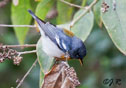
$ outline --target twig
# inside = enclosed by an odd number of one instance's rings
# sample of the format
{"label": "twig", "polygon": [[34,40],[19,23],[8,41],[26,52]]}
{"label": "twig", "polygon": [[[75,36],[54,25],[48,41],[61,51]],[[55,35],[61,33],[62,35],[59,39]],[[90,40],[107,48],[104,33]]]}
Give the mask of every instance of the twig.
{"label": "twig", "polygon": [[77,21],[81,19],[81,17],[83,17],[92,7],[96,4],[98,0],[94,0],[87,8],[86,6],[86,10],[81,14],[79,15],[81,16],[79,16],[71,22],[70,27],[72,27]]}
{"label": "twig", "polygon": [[27,47],[36,47],[36,44],[26,44],[24,45],[4,45],[2,46],[7,46],[9,48],[13,48],[24,47],[22,48]]}
{"label": "twig", "polygon": [[35,28],[37,26],[35,25],[12,25],[0,24],[0,27],[24,27]]}
{"label": "twig", "polygon": [[86,7],[84,7],[74,4],[68,2],[63,0],[59,0],[62,2],[70,6],[80,8],[84,9]]}
{"label": "twig", "polygon": [[18,84],[16,88],[19,88],[22,84],[25,79],[29,74],[33,68],[35,65],[36,67],[36,64],[38,60],[36,59],[30,68],[21,80]]}
{"label": "twig", "polygon": [[38,50],[33,50],[31,51],[29,51],[19,52],[18,51],[19,55],[25,54],[36,53],[37,51]]}

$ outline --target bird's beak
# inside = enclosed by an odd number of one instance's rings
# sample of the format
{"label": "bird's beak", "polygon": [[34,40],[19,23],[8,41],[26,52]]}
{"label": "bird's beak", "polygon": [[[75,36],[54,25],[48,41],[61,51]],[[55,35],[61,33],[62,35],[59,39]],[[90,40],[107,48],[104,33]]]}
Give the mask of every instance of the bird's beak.
{"label": "bird's beak", "polygon": [[81,59],[79,59],[79,61],[82,67],[83,63],[83,60]]}

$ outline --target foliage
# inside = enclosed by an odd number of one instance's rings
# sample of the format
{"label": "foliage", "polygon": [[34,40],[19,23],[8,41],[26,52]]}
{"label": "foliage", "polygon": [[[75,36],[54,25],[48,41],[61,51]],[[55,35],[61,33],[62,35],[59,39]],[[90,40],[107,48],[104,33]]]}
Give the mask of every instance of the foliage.
{"label": "foliage", "polygon": [[[67,28],[73,32],[73,33],[84,41],[87,48],[88,54],[84,60],[84,66],[80,66],[78,61],[76,60],[69,61],[69,64],[74,67],[81,82],[81,86],[77,88],[104,88],[109,86],[102,83],[104,79],[108,78],[110,79],[114,79],[119,78],[125,80],[126,78],[124,78],[126,75],[122,74],[126,71],[122,71],[122,69],[125,70],[126,58],[126,45],[126,25],[125,27],[126,17],[125,13],[126,5],[126,1],[124,0],[98,0],[97,4],[93,7],[92,7],[90,11],[85,14],[87,15],[82,16],[80,20],[79,20],[74,24],[72,28],[70,28],[70,22],[77,18],[86,9],[79,9],[74,7],[70,7],[70,6],[64,3],[59,0],[19,0],[19,4],[15,6],[11,1],[10,3],[12,4],[7,4],[2,10],[0,7],[0,23],[4,24],[5,23],[10,23],[14,25],[29,25],[33,22],[34,24],[34,22],[31,17],[27,11],[29,9],[33,10],[37,16],[46,21],[49,21],[56,25],[56,23],[59,27],[66,28]],[[43,42],[39,38],[38,33],[34,30],[29,29],[25,27],[22,28],[14,27],[14,31],[10,30],[3,30],[7,28],[0,28],[0,38],[1,36],[0,42],[7,44],[17,44],[17,41],[21,44],[30,43],[36,43],[37,45],[37,53],[39,65],[34,71],[26,81],[22,87],[23,88],[37,88],[39,83],[40,87],[44,77],[44,73],[50,70],[50,66],[51,67],[53,63],[53,59],[47,56],[42,50],[41,42]],[[25,72],[33,61],[32,58],[36,58],[36,56],[34,55],[27,55],[23,57],[26,58],[31,58],[27,60],[25,58],[18,68],[17,66],[12,67],[11,62],[8,62],[0,64],[0,79],[4,79],[2,77],[7,75],[3,73],[7,73],[10,71],[14,69],[18,69],[20,70],[15,70],[15,72],[10,72],[9,77],[9,85],[5,84],[7,80],[8,79],[3,80],[1,83],[0,87],[3,88],[7,88],[11,86],[11,84],[16,84],[12,82],[14,80]],[[65,0],[71,3],[80,5],[85,6],[89,6],[92,2],[93,0],[80,0],[75,1],[73,0]],[[53,8],[57,11],[52,14],[51,13],[52,17],[51,19],[47,18],[47,16],[51,10],[53,12],[52,8]],[[56,12],[58,12],[58,16],[53,16]],[[10,70],[6,71],[5,70],[10,66]],[[126,85],[122,83],[122,88],[126,86]],[[19,72],[16,76],[11,74],[17,74],[15,73]],[[15,38],[14,33],[16,34],[17,40]],[[41,82],[36,81],[40,78],[40,81]],[[116,83],[114,86],[114,83],[112,87],[116,86]],[[11,12],[11,15],[7,12]],[[38,78],[39,74],[40,72],[40,77],[39,77]],[[34,81],[35,83],[31,82]],[[116,74],[121,74],[119,75]],[[31,77],[32,79],[29,78]]]}
{"label": "foliage", "polygon": [[[24,24],[22,25],[26,24],[30,24],[31,18],[32,17],[28,14],[27,10],[30,9],[31,9],[30,0],[20,0],[19,3],[19,5],[15,6],[12,4],[11,10],[12,16],[11,14],[12,18],[11,16],[12,20],[12,24],[17,25]],[[17,38],[18,39],[20,44],[24,44],[24,41],[28,32],[28,28],[15,28],[14,27]],[[22,13],[24,14],[26,15],[22,15]]]}
{"label": "foliage", "polygon": [[[108,4],[109,8],[109,9],[106,13],[102,13],[101,16],[104,24],[112,40],[116,46],[120,51],[126,55],[126,44],[125,46],[126,42],[126,28],[125,24],[126,20],[124,14],[124,13],[126,6],[124,5],[126,2],[125,0],[117,1],[114,2],[106,0],[105,2]],[[111,4],[112,3],[114,4]]]}

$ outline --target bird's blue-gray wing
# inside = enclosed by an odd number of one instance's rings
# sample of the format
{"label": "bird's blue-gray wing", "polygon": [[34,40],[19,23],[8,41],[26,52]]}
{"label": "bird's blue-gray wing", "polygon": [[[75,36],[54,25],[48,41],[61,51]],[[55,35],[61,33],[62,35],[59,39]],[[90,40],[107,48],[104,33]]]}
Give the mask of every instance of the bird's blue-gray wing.
{"label": "bird's blue-gray wing", "polygon": [[65,52],[69,51],[71,47],[70,48],[71,44],[71,37],[70,37],[65,34],[64,34],[63,30],[47,22],[45,25],[45,28],[44,26],[43,30],[45,33],[45,35],[49,37],[57,46]]}
{"label": "bird's blue-gray wing", "polygon": [[28,10],[28,11],[35,20],[37,21],[38,25],[40,28],[39,27],[40,32],[44,33],[42,32],[44,32],[45,36],[48,36],[52,41],[53,42],[61,49],[65,52],[69,51],[71,47],[70,48],[71,41],[71,37],[70,37],[65,34],[64,33],[62,29],[61,31],[61,29],[56,27],[56,26],[53,25],[48,22],[47,23],[40,19],[30,10]]}

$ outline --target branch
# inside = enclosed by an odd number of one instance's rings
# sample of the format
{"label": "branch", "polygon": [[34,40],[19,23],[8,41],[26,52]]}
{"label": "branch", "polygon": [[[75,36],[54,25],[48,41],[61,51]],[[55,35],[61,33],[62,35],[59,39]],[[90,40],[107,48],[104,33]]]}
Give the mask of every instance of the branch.
{"label": "branch", "polygon": [[37,51],[38,50],[33,50],[31,51],[30,51],[18,52],[19,56],[23,54],[25,54],[36,53]]}
{"label": "branch", "polygon": [[33,68],[35,65],[36,67],[36,64],[38,60],[36,59],[30,68],[21,80],[18,84],[16,88],[19,88],[22,84],[25,79],[29,74]]}
{"label": "branch", "polygon": [[36,47],[36,44],[32,44],[28,45],[30,44],[27,44],[23,45],[3,45],[6,46],[9,48],[14,48],[23,47],[21,48],[27,47],[25,48],[30,47]]}
{"label": "branch", "polygon": [[[13,60],[13,62],[15,65],[19,65],[22,60],[22,56],[21,56],[22,54],[30,54],[30,53],[36,53],[37,52],[36,50],[32,50],[32,51],[24,51],[24,52],[19,52],[13,49],[8,48],[11,46],[8,46],[8,45],[2,45],[2,44],[0,44],[0,63],[4,62],[5,59]],[[14,44],[13,47],[15,47]],[[17,46],[17,45],[16,45]],[[18,45],[19,46],[19,45]],[[12,46],[11,47],[12,47]]]}
{"label": "branch", "polygon": [[85,16],[87,12],[96,4],[98,0],[94,0],[87,8],[86,6],[86,10],[81,14],[79,15],[81,16],[79,16],[71,22],[70,27],[72,27],[77,21],[81,19],[82,16],[83,18],[84,14]]}
{"label": "branch", "polygon": [[68,2],[63,0],[59,0],[62,2],[72,7],[75,7],[84,9],[86,7],[84,7],[74,4]]}
{"label": "branch", "polygon": [[35,28],[37,26],[35,25],[12,25],[0,24],[0,27],[24,27]]}

